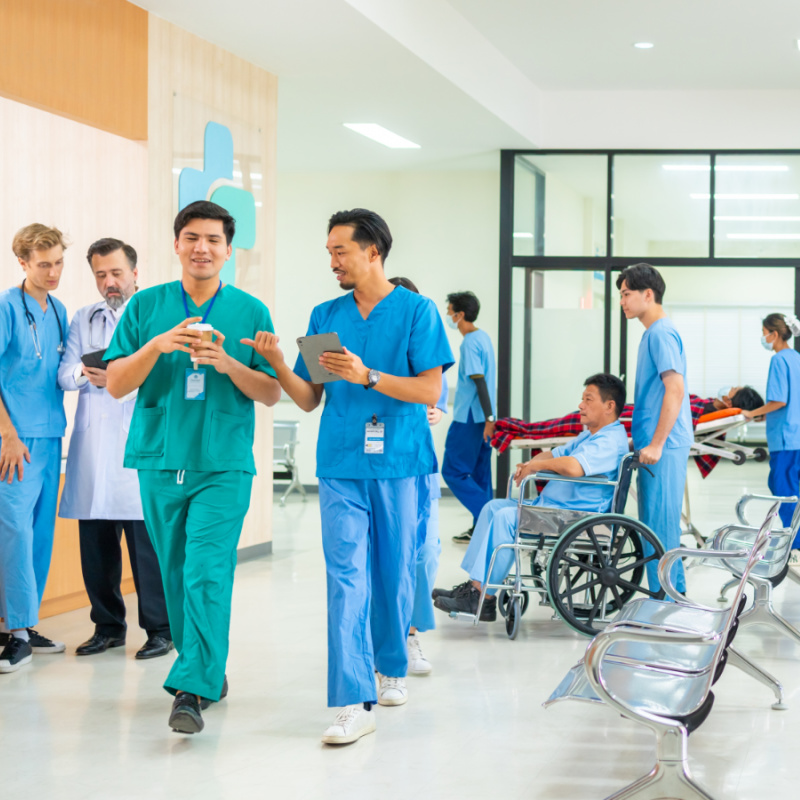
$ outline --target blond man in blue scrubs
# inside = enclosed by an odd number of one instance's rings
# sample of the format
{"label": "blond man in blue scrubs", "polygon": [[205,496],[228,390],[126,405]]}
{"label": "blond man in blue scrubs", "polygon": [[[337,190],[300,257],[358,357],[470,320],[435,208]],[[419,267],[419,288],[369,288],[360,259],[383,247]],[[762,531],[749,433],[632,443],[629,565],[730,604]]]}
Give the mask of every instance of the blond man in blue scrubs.
{"label": "blond man in blue scrubs", "polygon": [[[280,388],[268,363],[242,341],[260,330],[272,331],[271,315],[263,302],[219,280],[219,273],[232,252],[235,222],[225,209],[213,203],[202,201],[188,205],[176,216],[174,247],[182,266],[181,280],[136,292],[118,324],[104,359],[109,360],[107,390],[118,399],[138,388],[137,401],[126,446],[124,466],[138,470],[145,521],[159,561],[165,591],[170,628],[178,655],[165,682],[165,689],[175,697],[168,725],[179,733],[197,733],[205,727],[200,711],[227,695],[226,666],[232,590],[237,545],[248,506],[255,465],[252,451],[255,421],[254,400],[272,407],[280,397]],[[202,341],[194,322],[213,327],[214,341]]]}

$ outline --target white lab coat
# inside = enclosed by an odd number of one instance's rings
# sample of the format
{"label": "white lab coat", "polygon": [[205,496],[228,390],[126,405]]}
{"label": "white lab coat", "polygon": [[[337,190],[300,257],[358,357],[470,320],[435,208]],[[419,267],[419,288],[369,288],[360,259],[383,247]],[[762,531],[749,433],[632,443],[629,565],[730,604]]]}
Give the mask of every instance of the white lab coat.
{"label": "white lab coat", "polygon": [[[73,519],[143,520],[137,471],[123,467],[124,452],[135,403],[135,392],[121,401],[112,397],[105,388],[95,387],[81,373],[81,355],[107,347],[117,323],[128,304],[114,312],[103,301],[79,309],[72,319],[65,353],[58,371],[58,382],[63,390],[80,392],[73,431],[69,445],[64,486],[59,509],[59,517]],[[90,320],[96,310],[93,322],[90,331]]]}

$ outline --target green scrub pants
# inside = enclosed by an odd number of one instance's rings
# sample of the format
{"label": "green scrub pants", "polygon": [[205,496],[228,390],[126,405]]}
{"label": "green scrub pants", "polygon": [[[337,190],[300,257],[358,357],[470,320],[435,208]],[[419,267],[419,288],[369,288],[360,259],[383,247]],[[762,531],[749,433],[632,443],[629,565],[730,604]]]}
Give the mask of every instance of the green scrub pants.
{"label": "green scrub pants", "polygon": [[238,540],[249,504],[253,475],[242,471],[219,472],[138,470],[145,522],[159,560],[172,636],[178,655],[163,687],[173,695],[180,690],[218,701],[224,681],[228,651],[232,588]]}

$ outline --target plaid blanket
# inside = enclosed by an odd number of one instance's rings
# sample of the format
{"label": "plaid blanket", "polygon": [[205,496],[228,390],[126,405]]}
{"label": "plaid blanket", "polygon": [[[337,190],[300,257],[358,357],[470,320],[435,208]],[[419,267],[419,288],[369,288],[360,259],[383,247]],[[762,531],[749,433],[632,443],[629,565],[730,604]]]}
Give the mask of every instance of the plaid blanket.
{"label": "plaid blanket", "polygon": [[[556,437],[577,436],[583,431],[579,412],[575,411],[563,417],[536,422],[527,422],[513,418],[502,418],[497,420],[491,444],[500,453],[504,453],[514,439],[536,439]],[[690,394],[690,406],[693,426],[695,428],[699,419],[706,411],[706,407],[713,401]],[[700,455],[693,457],[703,478],[707,477],[719,460],[718,456]],[[630,437],[633,409],[633,404],[626,404],[619,419]]]}

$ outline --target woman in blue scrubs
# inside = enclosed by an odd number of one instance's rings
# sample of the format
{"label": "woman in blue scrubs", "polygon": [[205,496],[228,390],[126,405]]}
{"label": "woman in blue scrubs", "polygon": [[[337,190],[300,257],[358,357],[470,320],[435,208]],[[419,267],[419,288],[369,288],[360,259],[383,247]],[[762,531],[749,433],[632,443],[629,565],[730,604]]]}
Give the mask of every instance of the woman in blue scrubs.
{"label": "woman in blue scrubs", "polygon": [[[789,338],[800,333],[800,324],[796,318],[785,318],[783,314],[771,313],[762,322],[762,345],[773,353],[769,369],[765,405],[750,411],[741,412],[750,419],[765,415],[770,458],[769,489],[775,496],[796,496],[800,488],[800,354],[789,345]],[[780,515],[785,528],[790,525],[794,506],[787,503],[781,506]],[[800,547],[800,533],[793,542],[793,549]]]}

